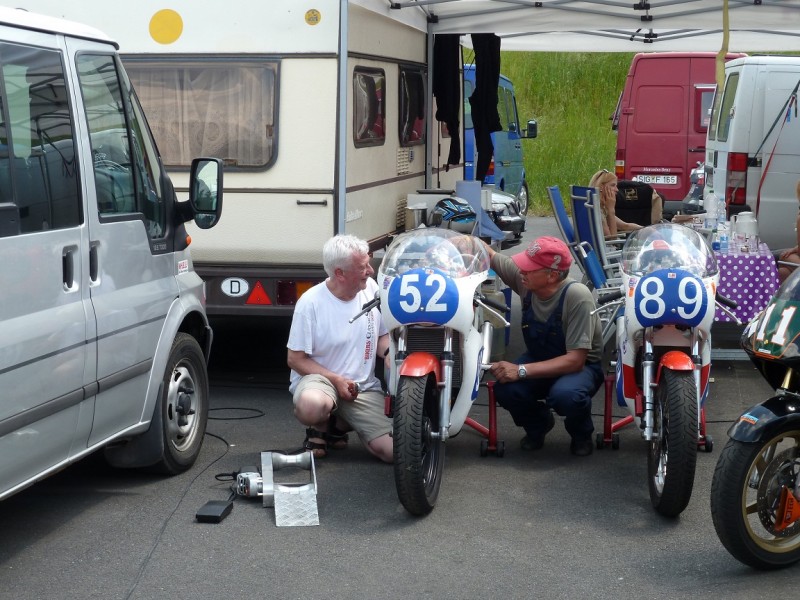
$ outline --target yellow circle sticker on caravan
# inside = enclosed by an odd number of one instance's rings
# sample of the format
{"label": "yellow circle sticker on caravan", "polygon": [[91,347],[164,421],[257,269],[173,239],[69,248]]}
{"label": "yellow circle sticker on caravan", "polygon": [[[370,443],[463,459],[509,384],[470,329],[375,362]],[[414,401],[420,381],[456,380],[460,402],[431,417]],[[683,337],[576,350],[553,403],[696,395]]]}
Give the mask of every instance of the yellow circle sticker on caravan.
{"label": "yellow circle sticker on caravan", "polygon": [[181,16],[176,11],[169,9],[163,9],[154,14],[150,21],[149,29],[151,37],[158,43],[166,45],[174,42],[182,35],[183,23]]}
{"label": "yellow circle sticker on caravan", "polygon": [[314,9],[309,9],[305,14],[305,20],[308,25],[317,25],[321,20],[321,14],[318,10]]}

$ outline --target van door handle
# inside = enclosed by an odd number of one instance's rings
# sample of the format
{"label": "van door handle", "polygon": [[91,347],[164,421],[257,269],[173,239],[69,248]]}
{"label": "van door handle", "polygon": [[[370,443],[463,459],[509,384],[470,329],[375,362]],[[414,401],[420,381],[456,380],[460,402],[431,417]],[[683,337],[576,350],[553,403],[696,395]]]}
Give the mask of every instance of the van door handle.
{"label": "van door handle", "polygon": [[703,152],[707,149],[704,147],[697,147],[695,148],[689,148],[688,150],[691,152]]}
{"label": "van door handle", "polygon": [[77,249],[74,245],[63,249],[62,258],[62,282],[64,287],[64,291],[73,291],[75,288],[75,280],[74,276],[75,270],[75,260]]}
{"label": "van door handle", "polygon": [[94,284],[97,280],[98,276],[98,243],[93,241],[90,245],[89,258],[89,271],[90,281]]}

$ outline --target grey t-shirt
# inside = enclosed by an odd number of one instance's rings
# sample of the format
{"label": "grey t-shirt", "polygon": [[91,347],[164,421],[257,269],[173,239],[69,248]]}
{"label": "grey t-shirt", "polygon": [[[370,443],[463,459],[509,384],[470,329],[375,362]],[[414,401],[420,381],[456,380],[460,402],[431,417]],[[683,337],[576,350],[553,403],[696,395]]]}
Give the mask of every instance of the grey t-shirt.
{"label": "grey t-shirt", "polygon": [[[602,329],[599,317],[590,313],[597,307],[591,292],[584,284],[568,278],[562,282],[555,294],[550,298],[543,300],[531,293],[532,306],[537,321],[545,322],[556,309],[563,289],[569,282],[574,282],[567,290],[562,313],[562,322],[565,332],[565,344],[567,350],[580,349],[588,349],[587,362],[599,362],[602,357]],[[522,277],[519,269],[510,257],[496,252],[491,261],[492,267],[505,284],[522,298],[529,292],[522,282]]]}

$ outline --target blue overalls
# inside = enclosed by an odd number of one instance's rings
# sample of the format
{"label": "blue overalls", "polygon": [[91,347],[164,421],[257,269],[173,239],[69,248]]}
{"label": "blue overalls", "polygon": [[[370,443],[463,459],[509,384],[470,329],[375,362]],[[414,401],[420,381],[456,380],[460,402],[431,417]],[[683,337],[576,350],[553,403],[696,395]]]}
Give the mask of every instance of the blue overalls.
{"label": "blue overalls", "polygon": [[[602,384],[603,376],[601,362],[586,364],[580,372],[549,378],[530,378],[513,382],[495,384],[495,400],[511,414],[515,424],[524,428],[529,439],[542,439],[548,429],[549,409],[553,410],[565,418],[565,429],[576,440],[590,439],[594,428],[591,416],[591,399]],[[529,291],[523,300],[522,313],[522,331],[527,350],[515,363],[519,364],[543,361],[566,354],[565,332],[562,323],[562,312],[567,291],[574,281],[563,287],[557,308],[545,322],[536,321]]]}

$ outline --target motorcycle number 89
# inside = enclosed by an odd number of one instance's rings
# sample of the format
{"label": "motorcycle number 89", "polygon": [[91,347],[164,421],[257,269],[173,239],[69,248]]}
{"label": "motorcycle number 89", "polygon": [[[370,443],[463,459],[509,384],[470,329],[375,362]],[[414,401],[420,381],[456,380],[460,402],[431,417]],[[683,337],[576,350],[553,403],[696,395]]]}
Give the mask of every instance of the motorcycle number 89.
{"label": "motorcycle number 89", "polygon": [[392,281],[388,290],[388,297],[389,309],[396,320],[402,324],[423,322],[443,325],[452,319],[458,307],[458,291],[452,279],[437,270],[414,269],[403,274]]}
{"label": "motorcycle number 89", "polygon": [[683,324],[697,327],[706,315],[709,304],[706,289],[701,279],[686,271],[677,269],[655,271],[639,280],[634,293],[634,309],[635,315],[640,324],[646,327],[661,324]]}

